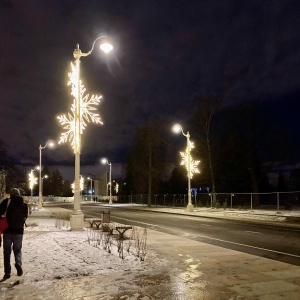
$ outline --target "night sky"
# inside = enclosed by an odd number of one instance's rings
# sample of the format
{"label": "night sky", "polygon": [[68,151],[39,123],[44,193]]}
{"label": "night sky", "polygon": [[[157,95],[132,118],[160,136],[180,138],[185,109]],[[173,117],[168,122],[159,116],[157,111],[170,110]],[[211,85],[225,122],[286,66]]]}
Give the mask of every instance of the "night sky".
{"label": "night sky", "polygon": [[[114,45],[114,52],[108,56],[100,53],[97,46],[89,57],[82,58],[81,68],[82,80],[89,93],[104,95],[98,110],[104,126],[89,124],[84,133],[81,160],[82,167],[94,165],[93,173],[99,166],[99,158],[105,156],[116,165],[121,164],[137,130],[149,121],[166,118],[183,124],[193,112],[195,96],[209,93],[222,97],[224,107],[247,101],[271,103],[276,100],[276,105],[288,106],[287,99],[292,99],[293,108],[285,111],[299,112],[300,80],[300,1],[279,0],[267,1],[187,0],[183,1],[169,0],[25,0],[0,0],[0,36],[1,46],[0,91],[0,138],[7,144],[9,153],[21,164],[38,165],[38,147],[50,138],[57,141],[62,130],[55,116],[69,112],[72,100],[67,82],[74,49],[78,42],[83,53],[89,51],[94,40],[101,35],[108,35]],[[47,163],[55,165],[74,165],[74,156],[69,144],[64,144],[53,150],[43,150],[43,156]],[[294,127],[300,127],[294,119]]]}

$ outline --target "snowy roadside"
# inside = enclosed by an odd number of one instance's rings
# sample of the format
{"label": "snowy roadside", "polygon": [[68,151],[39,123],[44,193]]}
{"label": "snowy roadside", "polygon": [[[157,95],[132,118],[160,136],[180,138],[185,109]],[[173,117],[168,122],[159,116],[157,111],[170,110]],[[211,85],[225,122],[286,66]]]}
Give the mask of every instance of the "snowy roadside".
{"label": "snowy roadside", "polygon": [[147,250],[146,259],[142,261],[132,254],[127,254],[124,259],[119,258],[117,247],[112,244],[111,253],[109,253],[100,246],[88,242],[88,235],[87,230],[79,231],[70,231],[69,225],[67,221],[58,228],[56,219],[52,218],[33,218],[28,219],[23,245],[23,259],[24,275],[26,279],[26,283],[31,283],[48,280],[86,276],[118,274],[125,272],[148,272],[166,264],[166,260],[160,258],[154,253]]}
{"label": "snowy roadside", "polygon": [[300,226],[300,211],[280,211],[278,212],[274,210],[248,210],[228,209],[218,208],[220,209],[212,208],[194,208],[194,212],[189,212],[184,208],[158,207],[152,206],[154,207],[149,208],[145,206],[141,206],[135,205],[134,208],[139,209],[155,211],[169,213],[173,213],[186,215],[210,217],[241,219],[245,219],[261,221],[268,221],[283,222],[287,221],[291,218],[297,219]]}

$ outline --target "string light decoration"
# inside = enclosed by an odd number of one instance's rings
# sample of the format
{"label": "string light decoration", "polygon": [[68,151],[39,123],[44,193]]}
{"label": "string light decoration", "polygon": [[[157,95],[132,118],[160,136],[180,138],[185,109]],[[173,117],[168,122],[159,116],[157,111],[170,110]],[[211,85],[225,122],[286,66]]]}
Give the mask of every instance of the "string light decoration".
{"label": "string light decoration", "polygon": [[[84,190],[84,178],[82,177],[80,177],[80,189],[81,191]],[[72,192],[74,193],[75,184],[73,182],[71,185]]]}
{"label": "string light decoration", "polygon": [[200,162],[199,160],[194,160],[191,155],[190,153],[191,151],[194,147],[194,143],[190,141],[188,141],[189,143],[189,147],[187,147],[185,152],[180,152],[180,154],[182,158],[180,165],[184,165],[186,167],[187,171],[188,172],[189,172],[188,163],[188,159],[190,156],[190,178],[192,178],[194,173],[200,173],[198,166]]}
{"label": "string light decoration", "polygon": [[29,176],[29,186],[30,190],[32,190],[34,186],[34,185],[38,184],[37,183],[38,178],[34,176],[33,170],[30,170],[32,171],[28,174]]}
{"label": "string light decoration", "polygon": [[[88,123],[104,124],[103,123],[98,113],[94,112],[97,108],[95,107],[99,105],[102,96],[92,95],[86,94],[86,89],[78,77],[79,72],[78,67],[71,63],[71,71],[68,75],[69,79],[68,83],[71,87],[71,94],[73,97],[73,102],[71,106],[71,113],[61,115],[57,117],[60,123],[63,127],[64,132],[62,132],[59,140],[59,144],[63,143],[70,142],[74,152],[79,151],[81,147],[80,143],[80,139],[76,142],[76,130],[77,130],[75,121],[76,117],[76,107],[80,107],[79,116],[80,123],[79,126],[79,134],[82,135],[84,130],[87,126]],[[75,104],[78,98],[80,102],[79,106]],[[79,89],[80,91],[80,97],[77,97]]]}
{"label": "string light decoration", "polygon": [[119,185],[120,184],[116,183],[115,188],[115,192],[118,193],[119,191]]}

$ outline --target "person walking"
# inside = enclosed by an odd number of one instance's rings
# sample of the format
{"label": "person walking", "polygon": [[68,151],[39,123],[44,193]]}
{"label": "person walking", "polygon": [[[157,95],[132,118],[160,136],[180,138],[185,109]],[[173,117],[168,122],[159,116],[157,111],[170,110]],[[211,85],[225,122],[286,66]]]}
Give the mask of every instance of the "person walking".
{"label": "person walking", "polygon": [[11,251],[13,250],[15,261],[15,267],[17,271],[17,276],[22,276],[23,272],[22,267],[22,245],[24,230],[24,225],[26,220],[28,216],[28,207],[21,196],[19,189],[13,188],[10,193],[10,198],[5,199],[1,202],[0,207],[0,216],[6,215],[8,227],[3,234],[3,243],[4,265],[4,273],[3,280],[10,278],[11,274],[11,262],[10,264]]}

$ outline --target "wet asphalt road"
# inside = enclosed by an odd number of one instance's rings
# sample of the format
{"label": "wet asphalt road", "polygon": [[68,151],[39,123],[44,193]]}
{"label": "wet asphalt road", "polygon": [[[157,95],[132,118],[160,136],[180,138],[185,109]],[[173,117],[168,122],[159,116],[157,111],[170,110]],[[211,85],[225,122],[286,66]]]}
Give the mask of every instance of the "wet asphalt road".
{"label": "wet asphalt road", "polygon": [[188,238],[194,240],[254,255],[288,263],[300,266],[300,230],[296,228],[288,228],[270,224],[260,224],[247,221],[218,219],[203,217],[162,213],[151,211],[146,211],[115,207],[104,207],[99,204],[85,204],[80,207],[85,215],[91,217],[101,217],[101,212],[105,210],[110,210],[111,214],[111,221],[131,225],[146,227],[159,231]]}

